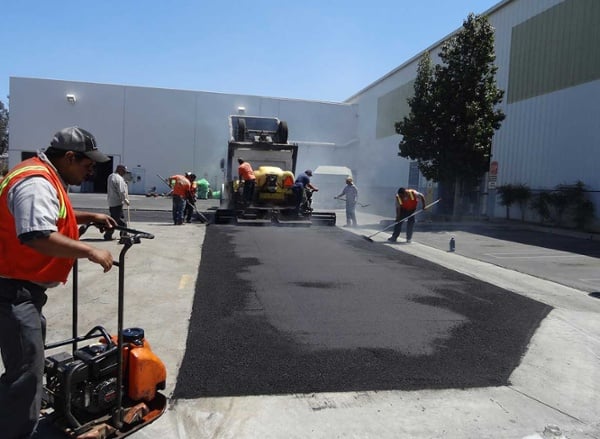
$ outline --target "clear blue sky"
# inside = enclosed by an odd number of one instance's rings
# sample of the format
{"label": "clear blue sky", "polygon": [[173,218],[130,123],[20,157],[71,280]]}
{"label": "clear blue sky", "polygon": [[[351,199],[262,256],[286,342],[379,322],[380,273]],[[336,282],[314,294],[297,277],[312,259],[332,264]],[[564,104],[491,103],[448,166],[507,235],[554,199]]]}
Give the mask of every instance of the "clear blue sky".
{"label": "clear blue sky", "polygon": [[478,14],[486,11],[501,0],[236,0],[183,0],[179,1],[133,0],[10,0],[2,3],[0,25],[0,100],[8,105],[9,77],[16,76],[230,93],[341,102],[458,28],[470,12]]}

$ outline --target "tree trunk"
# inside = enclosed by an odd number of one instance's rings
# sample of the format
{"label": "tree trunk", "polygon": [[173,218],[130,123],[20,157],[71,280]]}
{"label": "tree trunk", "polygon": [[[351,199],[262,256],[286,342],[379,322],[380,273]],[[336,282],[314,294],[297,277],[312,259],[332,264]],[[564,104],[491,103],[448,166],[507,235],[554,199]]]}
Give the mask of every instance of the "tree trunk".
{"label": "tree trunk", "polygon": [[459,220],[461,215],[460,216],[461,194],[461,182],[459,177],[456,177],[454,187],[454,192],[453,215],[453,220]]}

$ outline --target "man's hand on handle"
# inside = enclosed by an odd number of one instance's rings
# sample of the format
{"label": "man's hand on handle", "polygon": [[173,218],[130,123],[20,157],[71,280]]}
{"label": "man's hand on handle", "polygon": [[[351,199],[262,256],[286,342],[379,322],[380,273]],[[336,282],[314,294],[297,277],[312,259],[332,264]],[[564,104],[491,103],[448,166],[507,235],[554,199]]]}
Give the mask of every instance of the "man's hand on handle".
{"label": "man's hand on handle", "polygon": [[102,266],[105,273],[111,269],[113,265],[113,258],[111,254],[108,250],[101,249],[93,247],[90,252],[88,259],[89,260]]}

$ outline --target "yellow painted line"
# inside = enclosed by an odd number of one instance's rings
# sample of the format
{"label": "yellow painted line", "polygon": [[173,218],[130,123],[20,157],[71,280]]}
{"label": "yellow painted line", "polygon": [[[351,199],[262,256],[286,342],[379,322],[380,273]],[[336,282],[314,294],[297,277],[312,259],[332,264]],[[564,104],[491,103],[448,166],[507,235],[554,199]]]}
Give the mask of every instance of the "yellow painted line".
{"label": "yellow painted line", "polygon": [[185,274],[181,276],[179,283],[179,288],[177,289],[181,290],[187,287],[190,283],[192,279],[192,276],[188,274]]}

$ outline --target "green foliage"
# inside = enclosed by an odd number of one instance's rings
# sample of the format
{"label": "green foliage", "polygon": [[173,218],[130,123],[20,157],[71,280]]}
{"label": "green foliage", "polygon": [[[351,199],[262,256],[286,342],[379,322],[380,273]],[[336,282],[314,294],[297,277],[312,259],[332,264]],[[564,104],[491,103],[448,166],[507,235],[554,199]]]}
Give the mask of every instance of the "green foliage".
{"label": "green foliage", "polygon": [[0,102],[0,154],[5,153],[8,149],[8,119],[9,115],[7,110],[1,100]]}
{"label": "green foliage", "polygon": [[551,192],[543,192],[534,197],[530,206],[540,214],[541,222],[550,221],[561,227],[568,221],[578,229],[582,230],[586,230],[595,217],[595,209],[594,204],[586,197],[586,186],[582,181],[578,181],[573,185],[559,184]]}
{"label": "green foliage", "polygon": [[437,168],[439,164],[439,149],[437,145],[439,140],[436,134],[434,119],[431,115],[434,107],[432,90],[433,82],[433,69],[429,53],[425,53],[419,61],[414,88],[414,95],[407,100],[411,110],[408,117],[404,117],[401,122],[396,122],[395,127],[396,132],[404,136],[400,144],[400,156],[416,160],[420,171],[427,179],[437,181]]}
{"label": "green foliage", "polygon": [[504,92],[497,88],[495,78],[496,72],[494,46],[494,30],[485,17],[470,14],[463,24],[462,30],[443,45],[440,55],[443,64],[432,67],[429,53],[425,54],[419,62],[414,95],[408,102],[411,109],[410,114],[395,124],[396,132],[403,136],[399,146],[399,156],[417,161],[419,169],[426,178],[434,181],[450,183],[461,181],[475,183],[488,171],[490,161],[492,138],[506,116],[496,106],[501,103]]}
{"label": "green foliage", "polygon": [[547,221],[551,220],[552,216],[550,205],[550,196],[548,192],[541,192],[533,197],[530,204],[531,208],[537,212],[540,217],[540,221],[542,224]]}
{"label": "green foliage", "polygon": [[497,187],[497,191],[500,197],[500,204],[506,207],[506,219],[510,219],[510,206],[517,202],[521,211],[521,220],[524,221],[525,213],[525,209],[529,200],[530,200],[532,195],[531,190],[527,185],[522,184],[514,185],[508,184]]}

